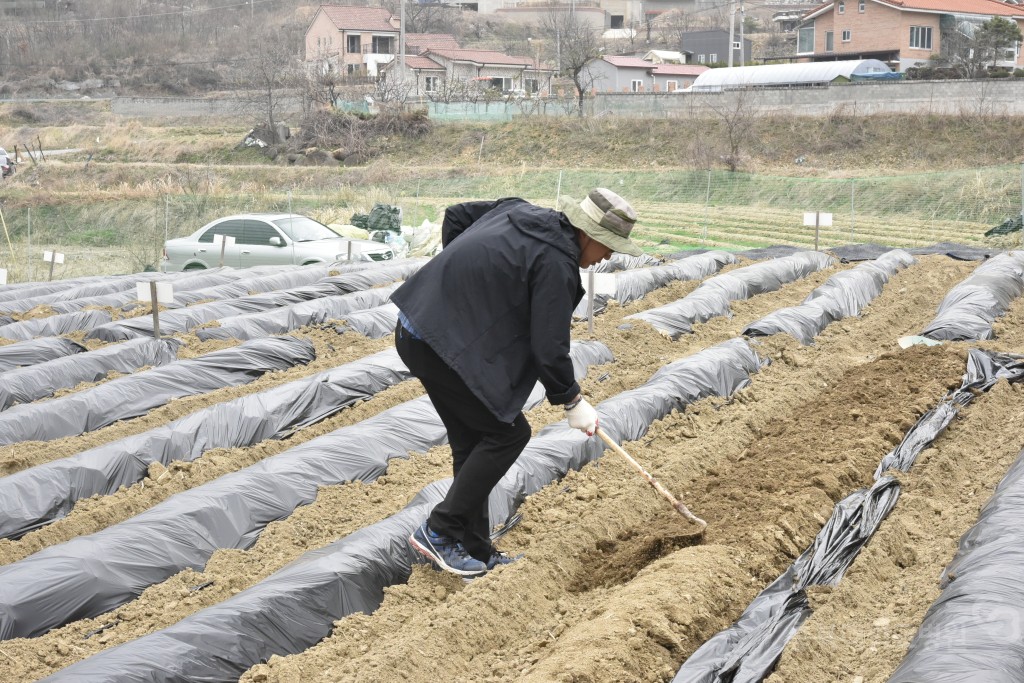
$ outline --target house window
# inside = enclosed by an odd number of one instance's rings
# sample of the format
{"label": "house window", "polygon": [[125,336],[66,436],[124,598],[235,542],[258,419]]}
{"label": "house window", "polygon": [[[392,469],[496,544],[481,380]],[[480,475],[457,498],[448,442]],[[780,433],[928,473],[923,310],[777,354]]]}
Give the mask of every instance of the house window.
{"label": "house window", "polygon": [[852,37],[852,33],[850,29],[842,30],[842,42],[850,42]]}
{"label": "house window", "polygon": [[437,76],[428,76],[424,78],[424,91],[428,93],[432,93],[437,91],[438,87],[438,80],[439,80]]}
{"label": "house window", "polygon": [[524,90],[528,93],[539,93],[539,83],[538,79],[524,79]]}
{"label": "house window", "polygon": [[357,54],[361,52],[361,36],[357,35],[347,35],[347,45],[346,50],[350,53],[355,53]]}
{"label": "house window", "polygon": [[844,0],[839,0],[838,4],[837,5],[837,10],[838,14],[844,14],[845,12],[845,4]]}
{"label": "house window", "polygon": [[678,81],[674,80],[667,80],[666,83],[666,88],[667,92],[675,92],[678,88]]}
{"label": "house window", "polygon": [[706,55],[704,54],[700,54],[697,56],[697,60],[699,64],[705,64],[706,62]]}
{"label": "house window", "polygon": [[718,61],[718,58],[717,53],[712,53],[709,55],[709,59],[710,63],[714,63]]}
{"label": "house window", "polygon": [[512,78],[491,77],[489,87],[503,93],[512,90],[513,87]]}
{"label": "house window", "polygon": [[394,54],[393,45],[394,41],[392,36],[372,36],[372,53],[377,54]]}
{"label": "house window", "polygon": [[825,34],[825,51],[830,52],[834,51],[834,31],[826,31]]}
{"label": "house window", "polygon": [[631,92],[643,92],[644,89],[642,80],[638,80],[634,79],[635,80],[631,80]]}
{"label": "house window", "polygon": [[861,13],[865,13],[866,7],[866,0],[859,0],[858,7],[858,12]]}
{"label": "house window", "polygon": [[814,53],[814,27],[811,26],[798,29],[797,44],[797,53],[801,54]]}
{"label": "house window", "polygon": [[932,27],[910,26],[910,47],[920,49],[932,49]]}
{"label": "house window", "polygon": [[611,15],[610,20],[610,29],[620,29],[624,28],[624,15]]}

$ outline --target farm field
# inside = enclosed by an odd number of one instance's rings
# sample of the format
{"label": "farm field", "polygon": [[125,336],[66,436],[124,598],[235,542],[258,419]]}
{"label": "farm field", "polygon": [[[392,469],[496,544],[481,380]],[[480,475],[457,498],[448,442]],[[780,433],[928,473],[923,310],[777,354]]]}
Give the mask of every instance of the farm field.
{"label": "farm field", "polygon": [[[860,315],[832,323],[807,347],[786,334],[748,338],[750,347],[766,364],[732,395],[704,398],[653,422],[643,436],[622,445],[709,525],[701,541],[627,465],[610,452],[524,497],[519,520],[497,544],[524,559],[467,583],[418,563],[388,581],[377,609],[332,620],[322,641],[225,669],[215,680],[273,683],[320,681],[656,682],[673,680],[681,665],[707,640],[733,623],[752,600],[805,550],[845,495],[871,484],[877,464],[946,393],[961,386],[969,349],[1024,353],[1024,299],[1017,298],[994,324],[994,340],[900,347],[898,339],[924,331],[950,289],[971,275],[980,263],[932,253],[896,273]],[[939,591],[937,578],[1023,445],[1024,388],[1002,381],[970,402],[908,472],[897,475],[903,488],[900,500],[836,587],[810,589],[811,614],[781,657],[771,683],[889,679]],[[213,546],[204,560],[126,588],[124,600],[84,617],[84,607],[36,634],[6,635],[0,645],[0,681],[118,681],[118,666],[153,667],[153,680],[183,680],[157,670],[162,657],[189,660],[148,645],[156,636],[231,605],[304,556],[401,513],[423,488],[450,475],[450,451],[445,444],[389,456],[384,472],[317,487],[315,497],[258,524],[230,547]],[[378,418],[423,395],[418,381],[399,381],[280,437],[151,464],[144,479],[77,500],[71,511],[14,538],[0,540],[0,577],[43,554],[60,558],[65,544],[97,538],[274,457],[287,472],[287,458],[331,434]],[[731,315],[711,318],[674,342],[634,315],[676,301],[697,290],[699,282],[675,281],[621,307],[614,303],[592,323],[574,322],[573,338],[606,344],[615,360],[590,367],[581,385],[593,405],[645,386],[658,370],[740,336],[746,326],[782,308],[798,305],[829,278],[858,265],[838,262],[765,293],[731,302]],[[327,323],[300,326],[287,333],[311,346],[315,359],[262,373],[244,383],[172,399],[146,413],[72,436],[0,445],[0,480],[167,426],[197,411],[268,392],[392,348],[391,336],[372,339]],[[652,247],[741,247],[764,244],[813,245],[802,228],[758,231],[760,212],[731,213],[733,225],[749,224],[750,233],[676,231],[674,216],[703,213],[703,206],[645,203],[640,212],[653,218],[640,235]],[[894,242],[891,223],[858,220],[856,240],[910,246],[945,240],[980,245],[981,227],[937,223]],[[188,361],[240,346],[235,340],[200,341],[202,324],[174,335],[182,344],[177,356]],[[562,409],[544,403],[527,412],[538,442],[562,419]],[[113,373],[33,402],[43,405],[100,388],[131,374]],[[81,330],[64,335],[95,351],[109,346]],[[0,600],[0,628],[26,618]],[[821,235],[824,245],[844,241],[849,228],[839,225]],[[722,274],[756,264],[745,257]],[[0,316],[9,300],[0,286]],[[290,614],[273,628],[287,631]],[[25,320],[48,317],[41,308]]]}

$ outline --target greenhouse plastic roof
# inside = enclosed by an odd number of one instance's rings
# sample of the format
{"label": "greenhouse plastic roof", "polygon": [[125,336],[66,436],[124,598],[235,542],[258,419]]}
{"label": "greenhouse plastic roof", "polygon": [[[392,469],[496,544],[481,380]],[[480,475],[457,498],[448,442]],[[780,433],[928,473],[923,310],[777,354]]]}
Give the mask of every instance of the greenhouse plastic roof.
{"label": "greenhouse plastic roof", "polygon": [[724,88],[797,84],[828,83],[839,77],[850,79],[854,74],[861,75],[892,71],[885,63],[874,59],[766,65],[710,69],[700,74],[693,83],[691,90],[719,90]]}

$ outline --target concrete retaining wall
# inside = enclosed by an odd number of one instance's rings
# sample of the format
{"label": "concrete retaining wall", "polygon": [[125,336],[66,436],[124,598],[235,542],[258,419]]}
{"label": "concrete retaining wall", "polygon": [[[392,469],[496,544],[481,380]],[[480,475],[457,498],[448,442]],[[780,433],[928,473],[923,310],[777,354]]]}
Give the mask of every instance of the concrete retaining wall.
{"label": "concrete retaining wall", "polygon": [[[259,106],[241,98],[184,98],[162,97],[116,97],[111,100],[111,109],[113,113],[131,117],[197,117],[207,116],[228,117],[244,117],[251,118],[254,113],[259,113]],[[282,98],[279,114],[287,114],[301,113],[301,101],[297,98]]]}
{"label": "concrete retaining wall", "polygon": [[755,113],[817,116],[841,113],[852,115],[864,115],[880,113],[919,113],[985,115],[1024,115],[1024,79],[1000,80],[989,79],[974,81],[911,81],[880,83],[859,83],[818,88],[767,89],[713,93],[598,93],[593,100],[593,114],[661,118],[705,116],[741,107]]}

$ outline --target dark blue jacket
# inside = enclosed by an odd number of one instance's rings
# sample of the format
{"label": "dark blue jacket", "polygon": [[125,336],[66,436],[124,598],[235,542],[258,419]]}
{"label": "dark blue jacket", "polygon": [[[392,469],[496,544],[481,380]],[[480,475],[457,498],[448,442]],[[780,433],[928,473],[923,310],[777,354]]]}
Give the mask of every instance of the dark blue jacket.
{"label": "dark blue jacket", "polygon": [[573,227],[563,213],[535,206],[521,199],[513,198],[487,202],[471,202],[452,206],[446,211],[442,231],[443,250],[393,293],[391,299],[405,315],[419,336],[456,372],[479,399],[501,421],[511,423],[519,413],[538,379],[543,383],[551,404],[563,404],[579,393],[569,355],[571,315],[584,293],[579,273],[580,251]]}

